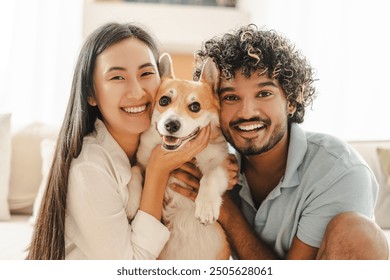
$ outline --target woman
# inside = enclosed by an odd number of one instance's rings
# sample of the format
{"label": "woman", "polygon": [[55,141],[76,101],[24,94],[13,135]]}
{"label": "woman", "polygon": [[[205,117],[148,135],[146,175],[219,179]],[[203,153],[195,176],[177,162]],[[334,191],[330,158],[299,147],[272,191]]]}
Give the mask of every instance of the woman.
{"label": "woman", "polygon": [[88,37],[80,53],[74,74],[69,103],[60,133],[45,193],[29,250],[28,259],[156,259],[169,237],[168,229],[160,223],[165,186],[170,173],[189,161],[207,145],[209,134],[208,128],[203,130],[201,134],[180,151],[165,153],[160,146],[155,148],[145,174],[144,186],[139,209],[131,224],[127,219],[125,209],[128,198],[127,184],[131,177],[131,165],[135,165],[135,155],[141,133],[149,128],[153,101],[160,82],[157,59],[159,55],[156,45],[151,36],[139,27],[127,24],[117,24],[111,23],[100,28]]}

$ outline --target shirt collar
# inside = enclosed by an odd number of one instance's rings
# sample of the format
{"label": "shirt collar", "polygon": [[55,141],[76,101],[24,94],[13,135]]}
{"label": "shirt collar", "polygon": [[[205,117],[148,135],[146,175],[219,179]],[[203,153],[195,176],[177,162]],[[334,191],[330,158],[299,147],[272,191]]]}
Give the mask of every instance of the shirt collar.
{"label": "shirt collar", "polygon": [[300,185],[300,180],[298,170],[304,158],[307,151],[307,142],[304,130],[297,124],[293,123],[290,130],[290,139],[288,151],[286,170],[284,177],[283,176],[281,187],[294,187]]}
{"label": "shirt collar", "polygon": [[[285,174],[281,182],[280,187],[285,188],[298,186],[300,184],[300,180],[298,170],[302,162],[307,151],[307,142],[304,130],[296,123],[291,124],[289,145],[287,161],[286,170]],[[233,152],[238,160],[239,170],[241,170],[241,156],[233,147],[229,146],[231,152]],[[242,186],[248,185],[247,184],[245,177],[242,173],[240,177],[239,175],[239,180],[238,184]]]}

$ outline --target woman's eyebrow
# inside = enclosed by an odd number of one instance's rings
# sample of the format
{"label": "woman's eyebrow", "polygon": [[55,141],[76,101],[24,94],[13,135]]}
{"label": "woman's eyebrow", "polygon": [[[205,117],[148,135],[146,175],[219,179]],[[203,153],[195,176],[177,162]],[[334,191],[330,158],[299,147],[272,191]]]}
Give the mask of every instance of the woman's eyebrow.
{"label": "woman's eyebrow", "polygon": [[[105,72],[108,73],[112,71],[124,71],[128,70],[124,67],[118,66],[114,66],[112,67],[111,67]],[[147,62],[149,63],[145,63],[139,66],[138,69],[146,68],[147,67],[151,67],[155,68],[155,65],[153,63]]]}
{"label": "woman's eyebrow", "polygon": [[145,63],[139,66],[138,69],[141,69],[147,67],[151,67],[155,68],[155,65],[153,63],[149,62],[147,63]]}
{"label": "woman's eyebrow", "polygon": [[105,72],[108,73],[112,71],[119,71],[117,70],[121,71],[125,71],[127,70],[123,67],[118,66],[115,66],[111,67]]}

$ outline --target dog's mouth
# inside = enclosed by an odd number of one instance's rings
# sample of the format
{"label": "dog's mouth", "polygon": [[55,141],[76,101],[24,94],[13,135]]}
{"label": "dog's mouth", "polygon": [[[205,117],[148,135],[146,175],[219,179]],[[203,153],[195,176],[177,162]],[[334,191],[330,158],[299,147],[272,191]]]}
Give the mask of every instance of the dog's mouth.
{"label": "dog's mouth", "polygon": [[165,149],[170,150],[175,150],[182,146],[182,145],[186,143],[197,136],[198,135],[200,131],[200,127],[197,127],[192,133],[184,137],[176,137],[169,135],[161,135],[163,142],[162,144]]}

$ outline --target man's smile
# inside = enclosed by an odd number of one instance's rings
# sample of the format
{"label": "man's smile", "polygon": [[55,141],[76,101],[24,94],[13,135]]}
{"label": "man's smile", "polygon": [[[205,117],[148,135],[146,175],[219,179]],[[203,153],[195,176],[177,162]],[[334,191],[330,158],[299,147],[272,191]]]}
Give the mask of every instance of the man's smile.
{"label": "man's smile", "polygon": [[237,128],[242,131],[256,131],[265,127],[265,125],[263,124],[240,124],[242,125],[238,125]]}

